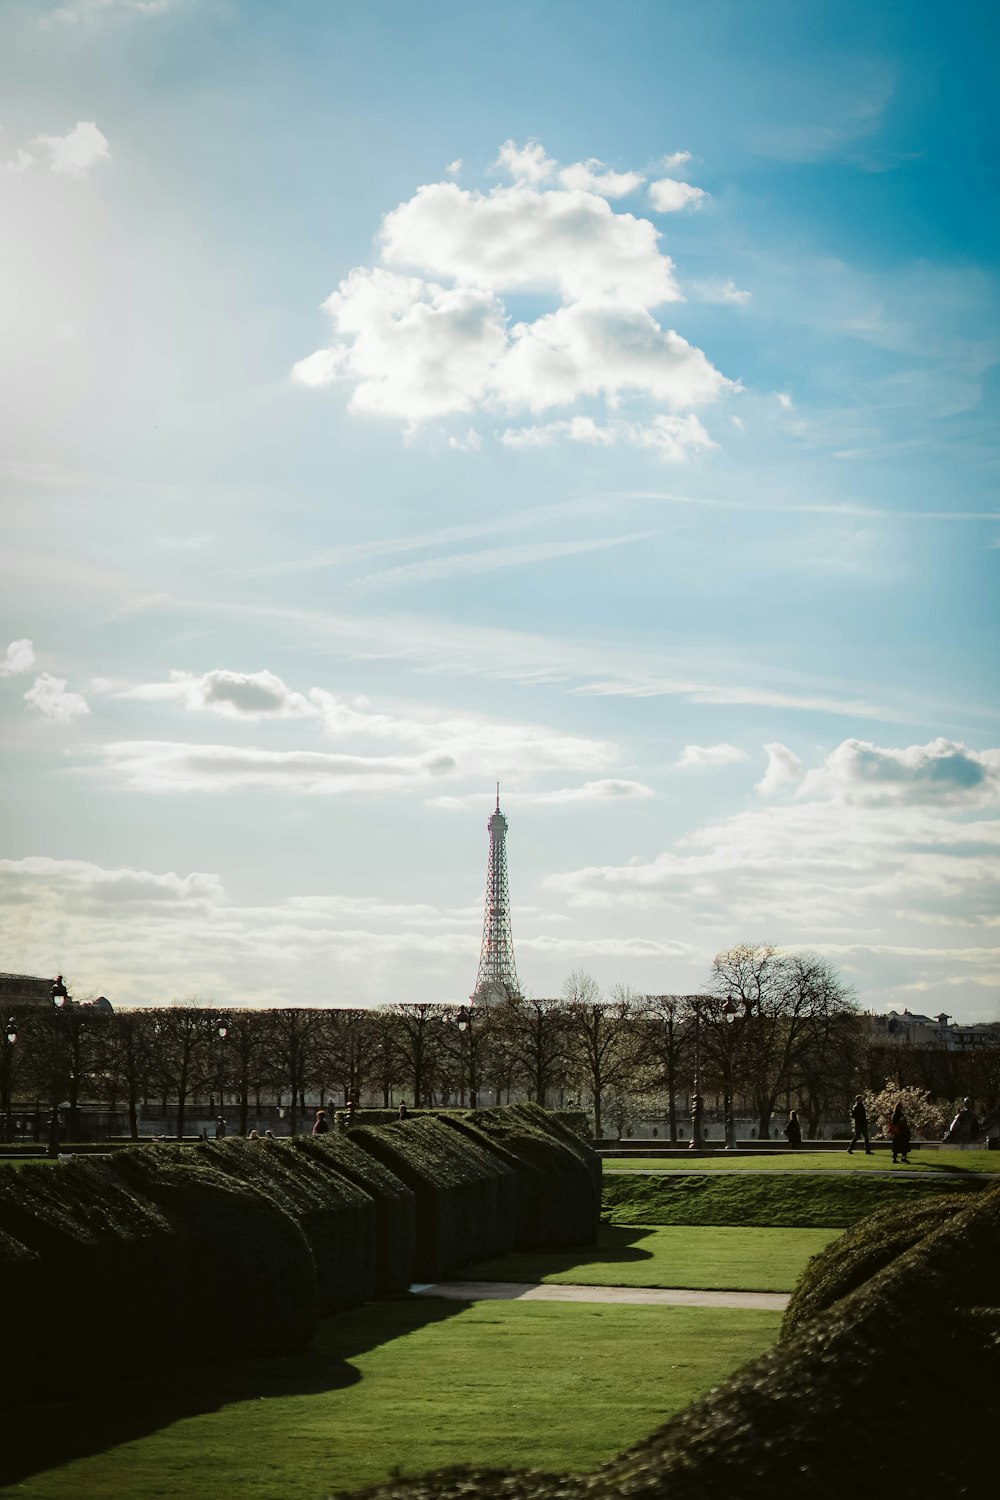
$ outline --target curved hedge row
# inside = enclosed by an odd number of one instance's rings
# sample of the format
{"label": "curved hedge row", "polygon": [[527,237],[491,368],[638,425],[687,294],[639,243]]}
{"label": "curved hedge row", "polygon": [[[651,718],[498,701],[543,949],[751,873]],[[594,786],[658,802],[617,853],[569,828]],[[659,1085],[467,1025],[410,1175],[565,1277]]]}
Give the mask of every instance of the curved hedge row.
{"label": "curved hedge row", "polygon": [[928,1234],[968,1206],[969,1199],[964,1193],[917,1199],[910,1206],[885,1209],[856,1224],[810,1260],[795,1288],[782,1324],[782,1337],[788,1337],[809,1319],[823,1312],[897,1259]]}
{"label": "curved hedge row", "polygon": [[549,1192],[575,1234],[596,1238],[598,1216],[586,1167],[562,1144],[564,1127],[553,1122],[549,1153],[544,1148],[547,1115],[539,1109],[505,1131],[494,1119],[481,1129],[452,1127],[431,1116],[316,1138],[129,1147],[100,1160],[70,1159],[0,1170],[0,1271],[5,1289],[0,1325],[7,1368],[18,1373],[4,1388],[9,1404],[71,1393],[81,1386],[76,1360],[85,1349],[87,1378],[115,1376],[141,1360],[292,1353],[308,1344],[317,1315],[440,1276],[468,1261],[500,1253],[533,1223],[545,1229],[538,1202]]}

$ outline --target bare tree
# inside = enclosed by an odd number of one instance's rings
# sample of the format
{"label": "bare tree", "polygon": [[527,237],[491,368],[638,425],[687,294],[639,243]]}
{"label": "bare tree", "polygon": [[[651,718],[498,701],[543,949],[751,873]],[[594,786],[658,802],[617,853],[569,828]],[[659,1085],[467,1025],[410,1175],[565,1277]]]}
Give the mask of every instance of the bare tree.
{"label": "bare tree", "polygon": [[[671,1143],[676,1144],[678,1139],[677,1093],[690,1091],[682,1086],[682,1077],[689,1084],[693,1083],[693,1020],[694,1014],[692,997],[668,995],[643,996],[644,1014],[642,1028],[644,1035],[642,1050],[645,1055],[652,1085],[663,1090],[666,1098],[668,1124]],[[685,1079],[685,1070],[692,1075]]]}
{"label": "bare tree", "polygon": [[636,997],[626,987],[618,986],[609,1001],[603,1001],[597,983],[587,974],[576,970],[563,984],[566,1032],[575,1060],[580,1066],[592,1096],[596,1137],[602,1136],[602,1102],[606,1089],[635,1089],[639,1049]]}
{"label": "bare tree", "polygon": [[508,1002],[507,1018],[511,1048],[521,1076],[532,1098],[543,1106],[550,1090],[565,1082],[571,1063],[571,1047],[564,1002],[559,999],[529,997],[513,999]]}

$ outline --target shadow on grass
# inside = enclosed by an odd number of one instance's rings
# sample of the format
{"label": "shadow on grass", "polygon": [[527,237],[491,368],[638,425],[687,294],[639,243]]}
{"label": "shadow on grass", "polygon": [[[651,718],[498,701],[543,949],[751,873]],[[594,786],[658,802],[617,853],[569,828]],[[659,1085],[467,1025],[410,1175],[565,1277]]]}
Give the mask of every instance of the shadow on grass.
{"label": "shadow on grass", "polygon": [[[7,1486],[39,1473],[149,1435],[183,1419],[214,1412],[230,1404],[252,1400],[320,1394],[350,1387],[362,1378],[350,1360],[412,1331],[460,1314],[462,1304],[424,1297],[404,1297],[372,1303],[319,1320],[309,1347],[303,1354],[228,1362],[166,1363],[160,1371],[145,1368],[125,1375],[121,1382],[103,1382],[98,1390],[87,1390],[86,1357],[78,1351],[82,1395],[77,1399],[39,1402],[20,1408],[10,1407],[9,1377],[4,1402],[4,1433],[0,1453],[0,1484]],[[66,1351],[61,1349],[55,1357],[66,1359]]]}
{"label": "shadow on grass", "polygon": [[652,1252],[639,1248],[639,1243],[651,1233],[649,1226],[615,1225],[602,1223],[597,1244],[547,1251],[515,1251],[465,1267],[449,1279],[465,1281],[486,1281],[537,1282],[547,1275],[577,1270],[597,1262],[603,1267],[653,1259]]}

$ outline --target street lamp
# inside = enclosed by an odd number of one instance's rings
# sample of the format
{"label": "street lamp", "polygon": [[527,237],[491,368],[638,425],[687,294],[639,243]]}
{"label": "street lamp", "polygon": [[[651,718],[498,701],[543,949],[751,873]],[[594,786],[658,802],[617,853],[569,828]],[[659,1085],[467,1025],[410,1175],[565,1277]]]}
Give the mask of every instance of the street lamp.
{"label": "street lamp", "polygon": [[[61,1138],[61,1125],[59,1096],[62,1079],[61,1068],[61,1057],[64,1033],[71,1024],[70,1016],[73,1002],[60,973],[52,986],[50,992],[53,1004],[52,1020],[57,1046],[52,1078],[52,1094],[48,1136],[48,1155],[52,1158],[58,1157]],[[66,1110],[72,1110],[72,1103],[68,1100],[65,1106]]]}
{"label": "street lamp", "polygon": [[228,1026],[224,1018],[220,1017],[215,1022],[216,1031],[219,1039],[219,1116],[224,1119],[224,1104],[223,1099],[224,1081],[225,1042],[229,1032]]}
{"label": "street lamp", "polygon": [[[732,1038],[731,1034],[727,1039],[724,1055],[725,1068],[724,1087],[724,1106],[725,1150],[735,1150],[735,1123],[733,1115],[732,1046]],[[731,995],[726,1000],[722,1009],[728,1028],[733,1026],[740,1011],[740,1007],[735,997]]]}
{"label": "street lamp", "polygon": [[694,1089],[691,1104],[691,1114],[692,1128],[689,1149],[702,1150],[703,1142],[703,1099],[701,1091],[700,1030],[700,1009],[697,1004],[693,1005],[695,1026],[695,1058]]}
{"label": "street lamp", "polygon": [[0,1085],[2,1085],[2,1098],[0,1098],[0,1141],[6,1142],[9,1135],[9,1121],[12,1063],[13,1049],[17,1041],[16,1019],[9,1017],[3,1032],[2,1065],[0,1072]]}

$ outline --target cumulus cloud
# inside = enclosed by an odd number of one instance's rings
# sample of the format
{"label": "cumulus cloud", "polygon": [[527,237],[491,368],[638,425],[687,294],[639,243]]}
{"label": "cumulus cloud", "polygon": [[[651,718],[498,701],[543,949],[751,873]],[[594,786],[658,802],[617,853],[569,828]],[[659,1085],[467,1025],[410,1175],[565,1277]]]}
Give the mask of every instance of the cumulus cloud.
{"label": "cumulus cloud", "polygon": [[798,756],[787,747],[779,742],[764,745],[768,756],[768,764],[764,775],[754,788],[763,796],[770,796],[789,786],[799,784],[804,774],[804,768]]}
{"label": "cumulus cloud", "polygon": [[746,752],[733,745],[726,743],[719,743],[707,746],[695,745],[685,745],[676,763],[677,769],[716,767],[735,763],[747,759]]}
{"label": "cumulus cloud", "polygon": [[661,161],[661,168],[667,172],[673,172],[687,165],[692,159],[691,153],[685,150],[665,155]]}
{"label": "cumulus cloud", "polygon": [[67,691],[67,681],[48,674],[43,674],[37,677],[33,685],[23,696],[28,706],[54,722],[67,723],[89,714],[90,710],[86,700],[79,694]]}
{"label": "cumulus cloud", "polygon": [[551,178],[556,168],[556,163],[547,156],[542,145],[534,139],[521,148],[513,140],[509,139],[501,147],[494,167],[504,171],[519,182],[539,183]]}
{"label": "cumulus cloud", "polygon": [[11,642],[7,647],[4,656],[0,661],[0,678],[23,674],[31,670],[34,665],[35,659],[33,643],[30,639],[22,638]]}
{"label": "cumulus cloud", "polygon": [[700,207],[708,195],[704,190],[688,183],[671,178],[665,178],[650,183],[648,191],[648,199],[654,210],[660,213],[670,213],[682,211],[688,208]]}
{"label": "cumulus cloud", "polygon": [[116,697],[143,701],[176,701],[187,709],[209,711],[226,718],[247,719],[299,717],[312,715],[319,712],[302,694],[290,691],[279,677],[266,670],[250,673],[241,673],[225,669],[215,669],[199,676],[179,671],[171,672],[169,682],[144,684],[121,690]]}
{"label": "cumulus cloud", "polygon": [[96,163],[110,159],[109,142],[93,121],[80,121],[63,136],[43,135],[36,137],[32,144],[41,154],[50,171],[55,174],[79,177],[86,176]]}
{"label": "cumulus cloud", "polygon": [[1000,748],[975,752],[959,742],[939,738],[930,743],[898,749],[878,747],[872,743],[850,738],[837,747],[819,768],[807,774],[800,789],[801,797],[831,797],[847,802],[882,806],[906,804],[956,804],[973,805],[1000,800]]}
{"label": "cumulus cloud", "polygon": [[602,299],[648,308],[680,298],[671,260],[658,250],[659,234],[650,221],[614,210],[602,196],[581,189],[545,191],[525,182],[483,193],[442,182],[419,187],[415,196],[387,215],[380,234],[383,260],[389,265],[416,269],[433,278],[449,278],[490,291],[528,290],[557,293],[567,300]]}
{"label": "cumulus cloud", "polygon": [[616,172],[597,159],[591,158],[562,169],[559,175],[560,180],[565,187],[596,193],[609,198],[625,196],[637,190],[645,180],[642,175],[634,171]]}
{"label": "cumulus cloud", "polygon": [[[351,389],[349,409],[355,413],[394,418],[410,426],[454,416],[501,410],[539,413],[596,401],[616,410],[626,401],[634,407],[630,441],[665,458],[678,458],[710,443],[703,429],[689,428],[685,439],[661,425],[659,418],[691,413],[737,387],[719,372],[702,351],[656,320],[652,309],[682,299],[671,259],[660,249],[660,234],[649,219],[615,209],[608,200],[635,190],[643,179],[635,172],[616,172],[595,158],[560,168],[536,141],[520,147],[508,140],[495,164],[514,180],[483,192],[446,180],[424,185],[385,216],[379,236],[381,266],[353,268],[322,306],[331,321],[331,342],[294,365],[293,379],[315,389],[344,381]],[[526,293],[551,298],[556,304],[530,320],[513,321],[507,299]],[[545,441],[567,436],[578,441],[578,429],[552,428]],[[670,181],[671,192],[685,191],[692,203],[701,191]],[[470,439],[450,437],[452,448],[470,448]],[[721,300],[740,300],[735,288]]]}
{"label": "cumulus cloud", "polygon": [[718,280],[709,280],[692,281],[687,284],[686,290],[691,299],[705,304],[746,305],[751,299],[751,292],[738,287],[732,279]]}

